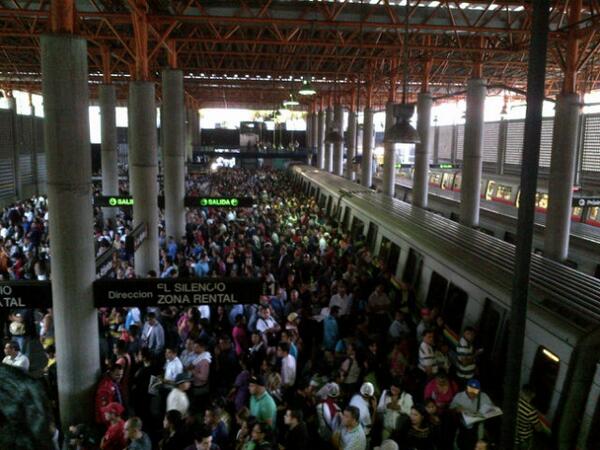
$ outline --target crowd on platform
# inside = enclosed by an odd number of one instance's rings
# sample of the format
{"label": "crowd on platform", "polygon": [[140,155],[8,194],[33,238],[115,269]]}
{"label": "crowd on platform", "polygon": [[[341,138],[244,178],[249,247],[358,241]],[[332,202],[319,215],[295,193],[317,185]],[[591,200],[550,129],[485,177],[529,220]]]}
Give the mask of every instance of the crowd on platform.
{"label": "crowd on platform", "polygon": [[[493,423],[496,409],[477,377],[476,330],[466,326],[455,345],[446,339],[444,319],[436,308],[417,308],[412,287],[398,280],[383,261],[371,254],[360,235],[353,238],[322,210],[314,199],[305,195],[285,172],[230,170],[189,181],[186,189],[200,193],[209,181],[211,194],[254,196],[257,208],[226,209],[210,208],[188,210],[185,236],[180,239],[165,235],[161,227],[160,273],[137,276],[184,277],[226,276],[259,278],[267,289],[257,305],[99,309],[103,375],[96,389],[95,424],[64,424],[64,449],[262,450],[327,449],[362,450],[369,448],[417,450],[483,450],[490,447],[487,425]],[[12,313],[4,333],[11,340],[6,346],[4,363],[28,370],[18,333],[35,326],[49,359],[43,375],[58,421],[56,367],[51,311],[42,314]],[[8,264],[2,275],[15,273],[13,245],[35,232],[35,250],[23,262],[23,267],[42,255],[47,239],[47,212],[45,202],[25,203],[19,221],[8,211],[2,216],[0,257],[7,252]],[[532,389],[525,385],[520,401],[517,440],[522,449],[529,448],[534,429],[540,425],[532,401]],[[130,260],[121,258],[115,274],[120,277],[135,276]],[[112,245],[121,238],[102,223],[99,233]],[[23,272],[44,277],[48,272],[34,268]],[[127,216],[121,216],[115,227],[127,226]]]}

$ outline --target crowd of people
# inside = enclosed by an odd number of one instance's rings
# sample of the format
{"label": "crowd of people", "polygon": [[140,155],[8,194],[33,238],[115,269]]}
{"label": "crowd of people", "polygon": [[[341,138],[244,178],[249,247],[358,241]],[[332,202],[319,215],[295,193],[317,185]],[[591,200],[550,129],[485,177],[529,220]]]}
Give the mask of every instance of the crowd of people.
{"label": "crowd of people", "polygon": [[[411,287],[399,281],[382,260],[371,253],[360,236],[351,237],[334,219],[327,217],[314,198],[306,196],[287,173],[267,170],[251,171],[233,169],[187,181],[188,191],[255,197],[256,208],[227,209],[207,208],[188,210],[185,237],[166,236],[161,227],[160,273],[134,274],[128,255],[119,255],[113,277],[151,276],[188,278],[214,276],[259,278],[266,288],[258,304],[226,306],[119,308],[99,310],[103,375],[96,388],[95,424],[65,424],[64,449],[263,450],[326,449],[365,450],[369,448],[417,450],[483,450],[491,446],[486,427],[500,413],[478,380],[478,354],[475,329],[466,326],[456,347],[444,338],[444,320],[437,309],[417,308]],[[56,365],[51,331],[51,311],[24,319],[21,312],[12,314],[9,323],[38,322],[49,363],[45,370],[49,395],[57,409]],[[521,448],[529,448],[534,429],[540,426],[532,403],[532,389],[525,385],[520,402],[517,441]],[[11,335],[3,362],[26,370],[18,340]],[[118,232],[102,224],[98,231],[113,246],[121,241]],[[114,227],[128,227],[128,217],[122,213]],[[46,208],[30,205],[35,218]],[[12,228],[4,237],[18,242]]]}

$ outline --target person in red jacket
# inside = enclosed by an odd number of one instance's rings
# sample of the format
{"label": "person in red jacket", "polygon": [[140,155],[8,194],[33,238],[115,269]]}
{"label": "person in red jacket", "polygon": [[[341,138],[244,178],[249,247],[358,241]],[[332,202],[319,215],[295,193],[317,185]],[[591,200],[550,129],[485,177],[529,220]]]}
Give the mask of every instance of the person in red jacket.
{"label": "person in red jacket", "polygon": [[121,417],[124,411],[124,407],[118,403],[114,402],[109,404],[105,407],[101,409],[105,420],[109,425],[107,430],[102,439],[100,446],[100,450],[123,450],[127,444],[124,427],[125,423]]}
{"label": "person in red jacket", "polygon": [[123,401],[119,383],[123,375],[123,367],[115,363],[102,378],[99,383],[96,393],[95,402],[96,418],[96,422],[100,424],[107,424],[102,409],[112,403],[117,403],[122,405]]}

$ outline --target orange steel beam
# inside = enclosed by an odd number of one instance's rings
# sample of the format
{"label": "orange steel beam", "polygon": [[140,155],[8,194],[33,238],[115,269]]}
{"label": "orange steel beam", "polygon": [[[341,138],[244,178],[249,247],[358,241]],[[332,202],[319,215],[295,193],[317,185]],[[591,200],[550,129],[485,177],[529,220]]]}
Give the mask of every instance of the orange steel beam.
{"label": "orange steel beam", "polygon": [[423,66],[423,76],[421,86],[421,92],[425,93],[429,92],[429,88],[430,76],[431,71],[433,62],[431,58],[428,58],[424,61]]}
{"label": "orange steel beam", "polygon": [[[577,67],[579,56],[579,40],[577,34],[577,28],[574,26],[570,26],[568,35],[565,74],[562,90],[563,93],[573,93],[577,92]],[[569,20],[569,25],[573,25],[579,22],[581,15],[582,0],[570,0],[568,22]]]}
{"label": "orange steel beam", "polygon": [[51,0],[50,9],[50,31],[57,33],[75,34],[75,7],[74,0]]}
{"label": "orange steel beam", "polygon": [[147,12],[148,6],[145,0],[129,0],[129,4],[131,8],[131,20],[133,27],[135,43],[135,79],[141,81],[146,81],[150,79],[149,74],[148,41],[148,27]]}
{"label": "orange steel beam", "polygon": [[112,74],[110,62],[110,49],[106,46],[101,47],[102,66],[103,84],[111,84],[111,74]]}
{"label": "orange steel beam", "polygon": [[167,43],[169,49],[167,53],[168,53],[168,64],[171,69],[176,69],[177,67],[177,56],[176,43],[172,40],[167,41]]}

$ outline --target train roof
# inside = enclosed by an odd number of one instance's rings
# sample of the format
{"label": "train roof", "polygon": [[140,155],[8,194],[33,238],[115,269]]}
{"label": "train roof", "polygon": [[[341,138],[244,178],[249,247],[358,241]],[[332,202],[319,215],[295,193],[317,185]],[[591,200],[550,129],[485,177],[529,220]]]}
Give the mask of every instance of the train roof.
{"label": "train roof", "polygon": [[[417,244],[416,250],[423,248],[433,251],[447,261],[460,262],[464,276],[471,274],[491,285],[501,288],[508,297],[511,293],[514,264],[515,246],[506,242],[404,202],[384,195],[337,176],[306,166],[297,165],[292,168],[323,188],[335,193],[344,195],[344,200],[374,217],[391,231]],[[600,325],[600,280],[549,259],[532,253],[529,298],[530,302],[567,320],[578,328],[586,330]]]}

